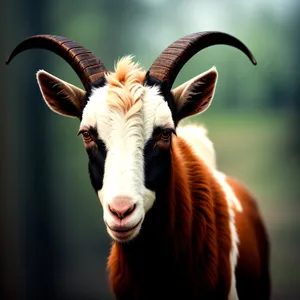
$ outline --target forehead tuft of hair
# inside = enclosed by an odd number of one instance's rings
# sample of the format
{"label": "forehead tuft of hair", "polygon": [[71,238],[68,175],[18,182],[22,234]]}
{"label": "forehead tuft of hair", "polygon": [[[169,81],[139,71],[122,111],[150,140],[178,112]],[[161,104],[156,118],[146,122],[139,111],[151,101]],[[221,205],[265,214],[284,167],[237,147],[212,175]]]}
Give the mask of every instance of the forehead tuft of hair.
{"label": "forehead tuft of hair", "polygon": [[128,118],[132,115],[139,111],[142,106],[142,96],[146,87],[143,86],[143,82],[145,77],[145,72],[140,68],[138,64],[132,61],[133,57],[131,56],[125,56],[117,61],[115,65],[115,72],[110,73],[106,75],[107,84],[108,88],[107,93],[107,102],[110,108],[123,112],[126,118]]}

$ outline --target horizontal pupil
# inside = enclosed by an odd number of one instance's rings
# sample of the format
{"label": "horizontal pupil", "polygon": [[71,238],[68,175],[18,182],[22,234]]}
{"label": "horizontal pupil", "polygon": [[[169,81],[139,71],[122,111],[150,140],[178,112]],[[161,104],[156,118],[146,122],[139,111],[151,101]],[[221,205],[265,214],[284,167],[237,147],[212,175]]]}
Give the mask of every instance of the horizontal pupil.
{"label": "horizontal pupil", "polygon": [[169,138],[170,134],[170,132],[166,130],[164,130],[162,134],[162,138]]}

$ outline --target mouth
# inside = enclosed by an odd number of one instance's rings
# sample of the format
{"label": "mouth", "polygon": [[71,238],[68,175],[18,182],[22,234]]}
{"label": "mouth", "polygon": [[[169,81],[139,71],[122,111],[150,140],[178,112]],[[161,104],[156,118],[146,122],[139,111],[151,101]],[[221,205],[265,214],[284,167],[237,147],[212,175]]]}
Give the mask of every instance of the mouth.
{"label": "mouth", "polygon": [[124,242],[128,240],[132,235],[136,228],[141,224],[142,220],[142,217],[139,222],[133,226],[129,228],[125,227],[110,227],[106,222],[106,225],[111,233],[114,239],[118,240],[116,241]]}

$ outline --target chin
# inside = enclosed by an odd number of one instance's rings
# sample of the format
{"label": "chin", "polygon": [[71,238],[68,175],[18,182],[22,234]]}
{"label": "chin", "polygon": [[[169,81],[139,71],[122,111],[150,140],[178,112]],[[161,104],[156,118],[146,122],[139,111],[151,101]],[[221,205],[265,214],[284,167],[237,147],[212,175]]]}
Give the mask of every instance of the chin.
{"label": "chin", "polygon": [[109,234],[113,240],[119,243],[127,243],[131,241],[137,237],[140,231],[142,222],[140,222],[140,224],[136,227],[130,230],[126,231],[116,231],[111,229],[107,227],[107,230]]}

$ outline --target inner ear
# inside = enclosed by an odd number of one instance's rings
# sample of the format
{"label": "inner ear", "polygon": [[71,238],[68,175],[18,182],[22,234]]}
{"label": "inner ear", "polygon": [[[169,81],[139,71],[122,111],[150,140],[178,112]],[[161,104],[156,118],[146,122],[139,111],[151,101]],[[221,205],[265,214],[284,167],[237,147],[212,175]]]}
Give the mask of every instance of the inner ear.
{"label": "inner ear", "polygon": [[177,120],[179,121],[184,118],[196,114],[201,113],[207,109],[210,105],[212,101],[214,95],[218,74],[216,68],[214,67],[209,70],[184,83],[172,91],[175,100],[177,112]]}
{"label": "inner ear", "polygon": [[81,118],[82,111],[86,103],[86,95],[85,91],[50,74],[42,70],[37,73],[37,80],[43,97],[46,103],[50,109],[57,113],[65,116]]}

